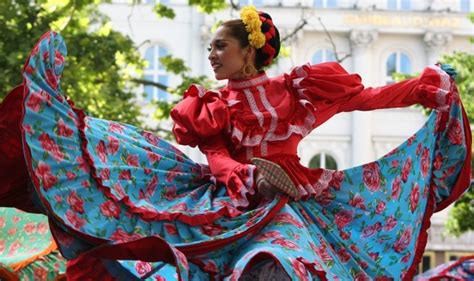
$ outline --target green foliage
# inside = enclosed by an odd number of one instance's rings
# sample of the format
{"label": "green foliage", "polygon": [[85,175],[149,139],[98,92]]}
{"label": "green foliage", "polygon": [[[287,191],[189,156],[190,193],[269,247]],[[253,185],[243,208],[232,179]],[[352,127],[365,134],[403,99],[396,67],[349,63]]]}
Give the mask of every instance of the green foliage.
{"label": "green foliage", "polygon": [[197,84],[201,85],[207,89],[214,88],[215,84],[208,77],[203,75],[199,76],[193,76],[189,75],[190,68],[186,66],[182,59],[173,57],[169,55],[168,56],[161,58],[160,61],[163,65],[168,73],[169,72],[179,75],[181,80],[181,83],[175,87],[166,89],[174,98],[169,101],[154,101],[154,104],[158,107],[154,115],[154,119],[165,119],[169,117],[170,111],[174,106],[182,97],[183,93],[193,84]]}
{"label": "green foliage", "polygon": [[164,66],[168,73],[169,72],[170,72],[174,74],[180,74],[186,72],[190,70],[185,64],[184,60],[179,58],[175,58],[170,55],[168,55],[161,58],[160,59],[160,63]]}
{"label": "green foliage", "polygon": [[0,59],[0,100],[4,97],[10,89],[22,82],[21,71],[24,62],[33,46],[43,33],[51,29],[60,32],[67,42],[68,52],[65,70],[61,80],[63,92],[74,100],[77,106],[84,109],[92,116],[140,125],[138,119],[139,109],[134,101],[134,90],[128,82],[133,73],[140,75],[143,68],[143,62],[132,41],[120,33],[111,30],[109,21],[97,8],[101,1],[93,0],[45,0],[41,1],[21,0],[14,1],[0,1],[0,48],[2,52]]}
{"label": "green foliage", "polygon": [[451,209],[449,214],[449,218],[446,225],[449,232],[450,233],[458,236],[465,232],[470,230],[474,230],[474,186],[472,183],[470,190],[459,200],[455,204],[455,208]]}
{"label": "green foliage", "polygon": [[162,4],[159,3],[154,6],[153,10],[157,15],[160,18],[166,18],[173,19],[175,18],[175,14],[174,10]]}
{"label": "green foliage", "polygon": [[469,119],[470,123],[474,123],[474,75],[473,77],[474,69],[474,54],[463,52],[455,52],[452,54],[446,55],[442,58],[442,62],[449,64],[455,68],[458,74],[456,77],[456,81],[463,103],[465,109]]}
{"label": "green foliage", "polygon": [[208,14],[224,9],[227,5],[225,0],[188,0],[188,4],[191,6],[197,6],[198,10]]}

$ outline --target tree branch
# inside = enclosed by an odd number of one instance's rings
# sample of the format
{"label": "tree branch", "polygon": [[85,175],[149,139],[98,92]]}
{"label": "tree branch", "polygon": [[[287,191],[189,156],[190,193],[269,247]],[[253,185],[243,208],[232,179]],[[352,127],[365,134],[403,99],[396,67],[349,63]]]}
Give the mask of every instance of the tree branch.
{"label": "tree branch", "polygon": [[320,17],[318,17],[318,20],[323,28],[324,31],[331,45],[337,62],[340,63],[346,59],[347,58],[351,56],[351,54],[350,53],[345,55],[343,58],[339,58],[339,56],[337,50],[336,45],[331,35],[324,24]]}
{"label": "tree branch", "polygon": [[234,0],[230,0],[230,3],[231,9],[235,10],[239,10],[239,5],[236,3],[234,3]]}
{"label": "tree branch", "polygon": [[308,22],[307,23],[306,19],[302,18],[301,21],[301,23],[296,27],[295,28],[292,32],[281,39],[281,41],[282,43],[296,35],[296,33],[304,27]]}
{"label": "tree branch", "polygon": [[140,84],[147,86],[153,86],[165,91],[168,91],[168,86],[165,85],[160,83],[144,79],[140,79],[134,78],[135,79],[131,79],[130,81],[135,83]]}
{"label": "tree branch", "polygon": [[133,1],[132,2],[130,12],[127,16],[127,23],[130,30],[130,32],[133,38],[134,34],[134,31],[132,26],[131,19],[133,15],[135,6],[137,3],[137,1],[135,0]]}

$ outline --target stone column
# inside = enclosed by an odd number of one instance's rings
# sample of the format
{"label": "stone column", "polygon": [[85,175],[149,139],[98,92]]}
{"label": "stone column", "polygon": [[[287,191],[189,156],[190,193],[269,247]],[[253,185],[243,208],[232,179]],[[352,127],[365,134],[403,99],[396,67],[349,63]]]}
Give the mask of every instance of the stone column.
{"label": "stone column", "polygon": [[440,59],[440,55],[444,50],[444,49],[449,43],[453,37],[451,33],[447,32],[441,32],[429,31],[424,34],[423,40],[425,44],[427,65],[435,64]]}
{"label": "stone column", "polygon": [[[352,114],[352,165],[354,166],[363,164],[374,160],[374,153],[372,145],[372,128],[371,112],[354,111]],[[378,37],[378,32],[374,30],[352,30],[350,34],[351,47],[353,63],[353,72],[358,73],[362,77],[364,85],[368,85],[367,80],[371,75],[371,63],[370,65],[371,58],[370,53],[371,45]]]}

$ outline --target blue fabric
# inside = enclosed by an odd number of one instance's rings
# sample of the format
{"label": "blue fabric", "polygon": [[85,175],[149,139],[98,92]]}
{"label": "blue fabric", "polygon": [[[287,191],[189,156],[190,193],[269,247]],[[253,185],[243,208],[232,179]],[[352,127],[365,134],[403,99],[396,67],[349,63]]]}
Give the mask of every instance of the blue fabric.
{"label": "blue fabric", "polygon": [[442,70],[446,72],[451,78],[455,79],[457,75],[457,70],[456,72],[455,68],[448,64],[441,64],[440,66]]}

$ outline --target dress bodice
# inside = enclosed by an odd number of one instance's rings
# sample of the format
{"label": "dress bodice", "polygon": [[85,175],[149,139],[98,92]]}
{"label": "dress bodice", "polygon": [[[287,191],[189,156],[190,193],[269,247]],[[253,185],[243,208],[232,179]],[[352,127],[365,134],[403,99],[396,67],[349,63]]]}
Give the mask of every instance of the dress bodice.
{"label": "dress bodice", "polygon": [[296,149],[300,140],[309,133],[314,122],[314,118],[312,109],[305,108],[288,86],[285,77],[281,76],[271,79],[263,73],[255,78],[243,81],[230,81],[227,87],[220,90],[220,95],[229,108],[229,124],[224,133],[230,141],[232,154],[237,161],[247,162],[253,157],[265,157],[277,154],[283,154],[296,155]]}

